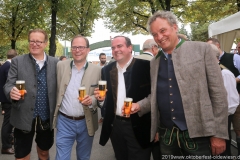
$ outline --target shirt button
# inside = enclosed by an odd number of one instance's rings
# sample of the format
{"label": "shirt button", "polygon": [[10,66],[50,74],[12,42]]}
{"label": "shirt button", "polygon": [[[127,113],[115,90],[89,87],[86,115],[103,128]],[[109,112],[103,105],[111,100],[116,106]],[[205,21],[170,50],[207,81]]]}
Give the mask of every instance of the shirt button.
{"label": "shirt button", "polygon": [[171,105],[173,102],[174,101],[170,101]]}
{"label": "shirt button", "polygon": [[173,112],[174,110],[172,107],[171,111]]}
{"label": "shirt button", "polygon": [[169,82],[170,81],[173,79],[169,78]]}
{"label": "shirt button", "polygon": [[173,118],[173,120],[177,118],[173,117],[172,120]]}
{"label": "shirt button", "polygon": [[172,85],[168,86],[171,88],[172,88]]}
{"label": "shirt button", "polygon": [[171,96],[174,94],[170,93],[170,97]]}

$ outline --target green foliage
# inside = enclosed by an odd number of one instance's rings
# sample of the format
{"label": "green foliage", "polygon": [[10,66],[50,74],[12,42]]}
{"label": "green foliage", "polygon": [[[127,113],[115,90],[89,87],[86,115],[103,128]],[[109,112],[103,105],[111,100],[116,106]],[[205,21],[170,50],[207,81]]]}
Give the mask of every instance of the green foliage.
{"label": "green foliage", "polygon": [[166,0],[130,0],[132,1],[126,0],[104,0],[100,1],[105,5],[105,11],[104,16],[105,22],[105,26],[114,32],[131,33],[134,35],[137,34],[148,34],[146,26],[148,18],[155,12],[158,10],[168,10],[168,8],[180,8],[186,5],[187,0],[172,0],[174,1]]}
{"label": "green foliage", "polygon": [[208,37],[208,29],[209,23],[207,23],[200,25],[197,23],[193,23],[190,25],[192,32],[191,36],[190,36],[192,41],[201,41],[206,42],[206,41]]}
{"label": "green foliage", "polygon": [[93,33],[94,20],[100,18],[100,10],[101,12],[100,3],[96,0],[80,0],[82,1],[77,0],[73,0],[66,2],[67,0],[66,0],[62,2],[69,8],[62,8],[61,12],[59,9],[57,26],[58,28],[58,37],[64,40],[70,40],[76,35],[80,34],[87,37],[87,36],[91,36],[92,31]]}
{"label": "green foliage", "polygon": [[44,17],[45,16],[41,16],[41,11],[39,11],[39,8],[42,3],[40,2],[42,1],[21,0],[13,0],[15,1],[7,0],[2,0],[0,3],[0,22],[1,20],[0,27],[0,28],[2,35],[0,36],[5,37],[3,43],[0,39],[0,44],[4,44],[6,40],[11,44],[11,48],[15,48],[15,42],[18,40],[25,39],[28,31],[30,28],[34,28],[42,25],[45,26],[43,21]]}
{"label": "green foliage", "polygon": [[183,25],[182,23],[181,28],[180,27],[178,33],[185,35],[189,40],[190,38],[190,37],[187,30],[186,29],[184,23]]}

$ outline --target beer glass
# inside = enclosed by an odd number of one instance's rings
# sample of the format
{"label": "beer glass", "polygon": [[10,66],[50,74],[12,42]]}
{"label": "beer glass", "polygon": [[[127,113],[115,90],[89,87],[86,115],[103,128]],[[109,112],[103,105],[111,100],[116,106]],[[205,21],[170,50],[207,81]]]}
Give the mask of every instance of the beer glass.
{"label": "beer glass", "polygon": [[132,104],[132,98],[127,98],[129,97],[125,98],[124,103],[124,117],[130,117],[130,115]]}
{"label": "beer glass", "polygon": [[98,82],[99,92],[99,94],[101,98],[105,97],[106,93],[106,86],[107,88],[106,84],[107,86],[107,81],[104,81],[102,80]]}
{"label": "beer glass", "polygon": [[21,99],[24,99],[25,89],[25,81],[23,80],[17,80],[16,83],[16,87],[19,91],[21,95]]}
{"label": "beer glass", "polygon": [[85,86],[81,86],[79,89],[79,100],[81,103],[86,94],[86,90]]}

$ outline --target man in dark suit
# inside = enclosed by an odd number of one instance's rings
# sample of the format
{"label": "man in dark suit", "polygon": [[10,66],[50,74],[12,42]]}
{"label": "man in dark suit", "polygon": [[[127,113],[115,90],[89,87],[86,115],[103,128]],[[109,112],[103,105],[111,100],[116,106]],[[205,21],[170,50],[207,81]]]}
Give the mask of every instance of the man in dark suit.
{"label": "man in dark suit", "polygon": [[101,133],[100,140],[100,144],[104,146],[110,138],[112,143],[115,154],[117,160],[146,160],[150,159],[150,128],[151,118],[149,113],[141,117],[138,116],[138,114],[132,114],[129,119],[122,116],[122,109],[125,97],[129,97],[133,99],[133,102],[136,102],[148,96],[150,92],[150,68],[149,61],[137,59],[133,58],[132,53],[132,45],[130,39],[126,37],[122,36],[118,36],[113,39],[111,44],[113,57],[116,61],[109,64],[102,69],[102,80],[107,80],[107,89],[108,89],[105,101],[102,97],[99,97],[98,89],[95,90],[95,96],[99,101],[103,101],[103,107],[106,107],[106,110]]}
{"label": "man in dark suit", "polygon": [[13,138],[11,135],[13,127],[10,123],[11,104],[11,103],[6,97],[3,90],[3,86],[5,85],[7,78],[7,77],[11,62],[11,59],[17,55],[17,52],[13,49],[12,49],[7,52],[7,60],[0,68],[0,101],[2,105],[2,109],[4,112],[4,116],[1,133],[2,147],[1,153],[4,154],[14,154],[14,151],[12,147],[12,142]]}

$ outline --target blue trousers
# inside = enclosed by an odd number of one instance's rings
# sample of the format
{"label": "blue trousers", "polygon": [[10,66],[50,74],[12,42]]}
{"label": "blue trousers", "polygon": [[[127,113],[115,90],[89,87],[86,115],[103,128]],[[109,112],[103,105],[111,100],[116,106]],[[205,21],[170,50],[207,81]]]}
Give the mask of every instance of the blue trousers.
{"label": "blue trousers", "polygon": [[71,160],[71,153],[72,147],[76,139],[77,144],[76,148],[77,160],[89,160],[90,158],[93,140],[93,135],[92,137],[88,135],[88,133],[85,119],[81,120],[72,120],[67,118],[60,114],[59,113],[57,124],[56,145],[56,160]]}

